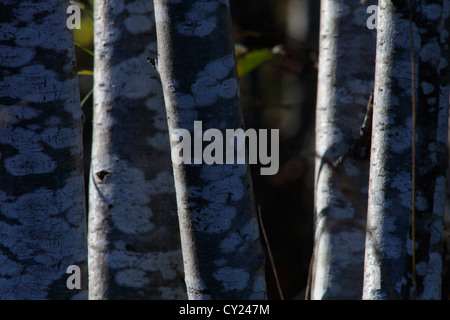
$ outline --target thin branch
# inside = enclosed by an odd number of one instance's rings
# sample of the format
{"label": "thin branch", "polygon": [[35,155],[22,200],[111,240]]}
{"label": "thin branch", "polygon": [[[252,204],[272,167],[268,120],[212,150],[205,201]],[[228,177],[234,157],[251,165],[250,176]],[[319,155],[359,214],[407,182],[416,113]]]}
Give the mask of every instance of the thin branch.
{"label": "thin branch", "polygon": [[265,230],[262,218],[260,206],[258,206],[258,216],[262,232],[264,238],[268,253],[269,258],[274,275],[279,295],[281,300],[284,300],[284,298],[281,287],[277,272],[272,254],[269,243],[267,235],[265,231]]}

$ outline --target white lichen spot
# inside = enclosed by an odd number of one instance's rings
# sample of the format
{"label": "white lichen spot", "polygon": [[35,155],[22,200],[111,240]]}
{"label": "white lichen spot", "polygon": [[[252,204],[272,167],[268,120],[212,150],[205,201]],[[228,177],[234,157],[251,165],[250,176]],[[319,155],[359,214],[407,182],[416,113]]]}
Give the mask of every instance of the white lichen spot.
{"label": "white lichen spot", "polygon": [[38,151],[36,152],[32,152],[32,154],[20,154],[7,158],[4,163],[5,168],[11,175],[18,176],[23,176],[31,174],[41,174],[53,172],[56,169],[57,165],[55,161],[53,161],[51,157],[44,153]]}
{"label": "white lichen spot", "polygon": [[4,41],[10,40],[14,38],[17,31],[17,28],[9,23],[0,23],[0,39],[2,39]]}
{"label": "white lichen spot", "polygon": [[50,127],[41,132],[40,137],[41,135],[41,141],[49,145],[53,148],[57,149],[73,147],[74,149],[78,149],[77,146],[79,139],[77,132],[72,129],[66,128],[54,127]]}
{"label": "white lichen spot", "polygon": [[385,254],[386,259],[397,259],[401,257],[403,246],[402,240],[397,237],[393,236],[386,236],[386,238],[383,244],[383,251]]}
{"label": "white lichen spot", "polygon": [[266,284],[265,277],[261,275],[259,275],[254,279],[253,286],[253,292],[249,298],[253,300],[258,300],[265,299],[266,294]]}
{"label": "white lichen spot", "polygon": [[151,31],[154,26],[154,21],[148,16],[140,14],[136,14],[126,18],[124,21],[124,24],[128,32],[134,35],[140,34]]}
{"label": "white lichen spot", "polygon": [[73,295],[70,299],[71,300],[88,300],[88,292],[86,291],[80,291],[80,292]]}
{"label": "white lichen spot", "polygon": [[231,227],[232,219],[236,217],[237,213],[235,207],[229,207],[213,202],[202,208],[198,216],[199,220],[197,221],[198,229],[205,232],[210,233],[215,233],[222,232],[227,230]]}
{"label": "white lichen spot", "polygon": [[193,97],[191,95],[183,94],[177,94],[176,97],[176,101],[179,108],[184,109],[191,109],[195,106],[195,102]]}
{"label": "white lichen spot", "polygon": [[197,105],[201,107],[210,105],[214,103],[217,99],[219,90],[219,84],[216,78],[210,77],[204,77],[202,78],[198,78],[194,84],[193,84],[191,89],[195,96],[195,101]]}
{"label": "white lichen spot", "polygon": [[221,83],[219,90],[219,96],[226,99],[231,99],[237,96],[236,95],[236,94],[238,86],[237,80],[234,78],[230,78],[225,80]]}
{"label": "white lichen spot", "polygon": [[259,237],[258,225],[256,220],[254,219],[250,219],[241,230],[241,235],[246,238],[246,240],[250,241],[254,241],[258,239]]}
{"label": "white lichen spot", "polygon": [[[342,208],[342,202],[341,202],[335,197],[331,197],[328,203],[326,200],[328,200],[326,197],[325,200],[326,201],[322,204],[325,205],[325,208],[329,206],[333,207],[333,210],[330,210],[329,215],[330,218],[341,219],[349,219],[354,217],[354,210],[351,203],[347,202],[346,204],[345,202],[345,207]],[[327,189],[325,185],[324,187],[325,191]]]}
{"label": "white lichen spot", "polygon": [[441,299],[441,286],[435,283],[440,283],[442,271],[442,258],[440,253],[436,252],[431,252],[429,255],[429,259],[427,267],[427,272],[425,277],[423,281],[424,285],[424,292],[420,298],[424,300],[437,300]]}
{"label": "white lichen spot", "polygon": [[[217,79],[223,79],[229,74],[231,69],[234,65],[234,58],[230,55],[226,56],[221,59],[218,59],[209,63],[205,68],[205,72],[210,75],[215,77]],[[230,63],[230,59],[231,61],[231,66]]]}
{"label": "white lichen spot", "polygon": [[138,268],[148,271],[159,271],[164,280],[172,280],[176,278],[177,274],[182,271],[180,268],[182,262],[181,258],[182,254],[180,250],[173,250],[175,251],[163,252],[148,253],[139,259],[139,263],[137,265]]}
{"label": "white lichen spot", "polygon": [[13,129],[6,127],[6,130],[3,130],[0,135],[0,143],[8,144],[19,150],[19,152],[28,153],[33,152],[42,151],[42,147],[39,143],[39,135],[33,130],[26,129],[18,127]]}
{"label": "white lichen spot", "polygon": [[441,10],[442,4],[424,4],[424,7],[422,11],[427,17],[427,18],[431,20],[435,20],[441,17],[442,9]]}
{"label": "white lichen spot", "polygon": [[45,122],[45,126],[48,127],[52,127],[60,125],[61,123],[62,122],[60,117],[56,116],[50,116]]}
{"label": "white lichen spot", "polygon": [[145,104],[148,110],[156,111],[158,112],[158,116],[160,116],[164,113],[165,115],[164,102],[164,97],[161,95],[160,97],[157,93],[156,95],[151,96],[146,99]]}
{"label": "white lichen spot", "polygon": [[213,275],[217,280],[222,282],[224,291],[243,290],[247,287],[250,277],[249,273],[242,269],[236,268],[226,267],[217,270]]}
{"label": "white lichen spot", "polygon": [[121,211],[122,205],[115,206],[111,211],[115,225],[119,230],[125,233],[131,234],[140,233],[144,233],[149,231],[153,229],[154,225],[149,221],[152,213],[150,208],[144,209],[140,206],[131,204],[126,207],[126,211]]}
{"label": "white lichen spot", "polygon": [[422,89],[424,94],[427,95],[434,91],[435,89],[434,85],[430,83],[424,81],[424,82],[421,83]]}
{"label": "white lichen spot", "polygon": [[141,288],[146,285],[150,283],[148,277],[145,277],[145,271],[138,269],[131,268],[129,269],[121,270],[117,272],[115,276],[115,280],[119,285],[128,287],[137,288]]}
{"label": "white lichen spot", "polygon": [[[395,153],[401,154],[411,148],[411,139],[410,134],[411,130],[410,125],[412,122],[407,121],[405,126],[399,126],[391,127],[389,131],[389,135],[391,136],[393,140],[396,139],[390,145],[392,152]],[[411,119],[409,116],[407,120]]]}
{"label": "white lichen spot", "polygon": [[[47,8],[43,12],[47,11],[47,14],[41,18],[37,24],[36,20],[28,23],[23,27],[18,29],[16,33],[15,42],[18,45],[24,47],[33,47],[40,46],[47,49],[62,50],[70,46],[70,37],[64,36],[60,36],[66,26],[66,20],[67,18],[64,12],[66,8],[62,3],[61,10],[53,8]],[[27,12],[31,10],[23,10]],[[38,12],[33,10],[32,12]]]}
{"label": "white lichen spot", "polygon": [[433,41],[435,42],[430,42],[425,44],[422,48],[419,54],[421,59],[426,62],[431,62],[435,59],[437,59],[436,53],[442,52],[441,51],[440,45],[438,41]]}
{"label": "white lichen spot", "polygon": [[235,232],[227,235],[225,239],[224,239],[220,242],[219,247],[223,253],[230,253],[235,251],[238,246],[242,241],[242,237],[237,233]]}
{"label": "white lichen spot", "polygon": [[72,96],[72,88],[66,86],[66,83],[58,80],[59,77],[55,71],[51,70],[46,70],[43,65],[28,65],[20,69],[20,72],[9,76],[5,76],[1,82],[0,80],[0,94],[3,92],[7,92],[10,97],[39,103],[43,101],[50,102],[56,100],[62,100]]}
{"label": "white lichen spot", "polygon": [[439,219],[434,219],[433,223],[432,223],[431,227],[430,244],[437,244],[441,242],[443,237],[444,228],[442,220],[442,219],[437,218]]}
{"label": "white lichen spot", "polygon": [[23,268],[22,265],[13,260],[9,259],[7,255],[3,254],[3,252],[0,252],[0,264],[3,268],[0,268],[0,277],[9,277],[20,274]]}
{"label": "white lichen spot", "polygon": [[229,201],[238,201],[243,197],[244,193],[244,187],[241,178],[238,176],[230,176],[232,177],[227,177],[220,180],[213,181],[204,187],[202,193],[202,197],[207,200],[223,204]]}
{"label": "white lichen spot", "polygon": [[197,79],[191,87],[195,104],[201,107],[211,105],[220,97],[227,99],[231,99],[236,97],[239,86],[236,79],[234,77],[226,78],[230,73],[233,70],[235,61],[233,56],[227,55],[211,62],[206,66],[204,71],[200,71],[197,75]]}
{"label": "white lichen spot", "polygon": [[[161,84],[155,79],[151,77],[152,73],[151,68],[148,67],[144,55],[140,55],[140,56],[126,60],[111,68],[111,73],[109,78],[111,82],[106,84],[105,90],[112,90],[107,93],[112,93],[110,100],[122,96],[132,99],[144,98],[152,92],[157,91]],[[108,95],[106,94],[105,101]]]}
{"label": "white lichen spot", "polygon": [[212,33],[216,29],[217,25],[217,21],[214,12],[218,6],[218,2],[198,2],[193,5],[192,9],[185,14],[186,21],[177,25],[178,32],[186,36],[204,37]]}
{"label": "white lichen spot", "polygon": [[[112,2],[108,2],[109,10],[107,10],[113,14],[113,15],[117,15],[121,13],[125,8],[124,0],[116,0]],[[103,12],[101,11],[100,11],[98,12]]]}
{"label": "white lichen spot", "polygon": [[[103,169],[113,173],[101,185],[101,189],[106,203],[111,203],[114,205],[110,209],[111,218],[116,228],[125,233],[132,234],[148,232],[154,228],[153,224],[150,220],[152,216],[152,212],[149,206],[150,198],[148,197],[149,183],[146,181],[144,172],[140,169],[127,166],[126,161],[122,160],[116,162],[114,167]],[[93,162],[94,173],[100,171],[98,164]]]}
{"label": "white lichen spot", "polygon": [[154,148],[161,151],[170,152],[169,145],[169,137],[167,133],[168,132],[158,132],[153,135],[154,136],[149,137],[146,139],[148,144],[152,146]]}
{"label": "white lichen spot", "polygon": [[425,211],[428,210],[429,206],[428,201],[426,197],[423,192],[424,191],[417,191],[416,197],[415,199],[415,203],[417,210],[421,211]]}
{"label": "white lichen spot", "polygon": [[416,274],[419,276],[424,276],[426,275],[427,267],[427,263],[425,261],[421,261],[416,264]]}
{"label": "white lichen spot", "polygon": [[149,13],[153,11],[153,1],[148,1],[138,0],[140,1],[136,1],[129,3],[126,4],[126,10],[130,13],[139,13],[137,14]]}
{"label": "white lichen spot", "polygon": [[153,179],[149,181],[149,190],[150,190],[149,194],[152,195],[171,193],[175,192],[174,191],[174,181],[173,177],[172,172],[164,171],[160,172],[158,172],[157,176]]}
{"label": "white lichen spot", "polygon": [[35,53],[34,49],[30,48],[19,47],[15,47],[0,45],[0,66],[4,67],[15,68],[25,65],[30,62],[33,57],[34,57]]}
{"label": "white lichen spot", "polygon": [[[438,176],[435,181],[435,188],[436,192],[433,194],[435,195],[434,199],[434,203],[435,205],[433,209],[433,215],[434,215],[441,218],[444,217],[445,213],[446,197],[446,178],[442,176]],[[442,229],[438,229],[436,230],[440,230]]]}
{"label": "white lichen spot", "polygon": [[186,295],[180,288],[162,287],[158,287],[157,290],[160,293],[161,297],[159,297],[163,300],[172,300],[179,299],[181,296],[184,300]]}
{"label": "white lichen spot", "polygon": [[391,182],[390,184],[391,188],[395,189],[399,192],[400,204],[405,207],[409,207],[411,203],[411,187],[410,183],[407,182],[412,180],[411,179],[411,174],[408,172],[397,172],[393,177]]}
{"label": "white lichen spot", "polygon": [[360,172],[358,168],[358,167],[354,161],[346,161],[344,162],[345,172],[346,174],[351,177],[358,177],[360,176]]}

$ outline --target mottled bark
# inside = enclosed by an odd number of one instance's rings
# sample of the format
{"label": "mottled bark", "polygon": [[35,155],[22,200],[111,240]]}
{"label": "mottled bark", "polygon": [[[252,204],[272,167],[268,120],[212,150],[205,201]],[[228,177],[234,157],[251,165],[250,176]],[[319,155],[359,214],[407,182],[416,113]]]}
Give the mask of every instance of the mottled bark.
{"label": "mottled bark", "polygon": [[373,125],[372,150],[370,169],[369,199],[363,299],[441,299],[441,285],[443,222],[445,195],[445,172],[447,164],[446,153],[449,91],[448,82],[448,44],[449,1],[411,1],[415,63],[415,81],[417,125],[416,136],[416,229],[415,253],[416,287],[412,281],[411,203],[412,191],[412,157],[411,48],[408,1],[381,0],[379,6],[376,70]]}
{"label": "mottled bark", "polygon": [[[83,116],[80,104],[72,32],[66,26],[68,1],[52,0],[41,2],[27,2],[16,0],[3,0],[0,5],[0,220],[0,299],[87,299],[87,277],[86,220],[82,152],[82,136]],[[69,289],[66,284],[68,278],[67,267],[77,265],[81,270],[81,289]]]}
{"label": "mottled bark", "polygon": [[370,142],[364,136],[370,137],[370,127],[360,130],[367,114],[367,108],[373,87],[376,31],[366,29],[366,6],[377,2],[373,0],[362,6],[359,0],[346,1],[324,0],[321,3],[321,13],[317,110],[316,111],[316,146],[315,241],[312,264],[311,291],[311,299],[361,299],[363,280],[365,232]]}
{"label": "mottled bark", "polygon": [[[186,280],[189,299],[265,299],[264,259],[261,252],[250,175],[247,165],[218,164],[191,164],[173,164]],[[243,128],[242,114],[238,102],[239,89],[236,74],[229,4],[227,0],[202,1],[156,0],[155,9],[159,56],[158,67],[162,80],[170,133],[181,127],[194,135],[194,120],[203,121],[203,130],[215,128],[220,130],[225,137],[225,129]],[[179,141],[173,140],[172,147]]]}
{"label": "mottled bark", "polygon": [[155,57],[157,49],[153,7],[153,2],[149,0],[125,1],[95,1],[95,55],[94,90],[93,145],[90,179],[89,224],[89,299],[178,299],[186,297],[180,239],[176,209],[176,200],[170,154],[169,138],[161,84],[157,73],[147,61],[147,56]]}

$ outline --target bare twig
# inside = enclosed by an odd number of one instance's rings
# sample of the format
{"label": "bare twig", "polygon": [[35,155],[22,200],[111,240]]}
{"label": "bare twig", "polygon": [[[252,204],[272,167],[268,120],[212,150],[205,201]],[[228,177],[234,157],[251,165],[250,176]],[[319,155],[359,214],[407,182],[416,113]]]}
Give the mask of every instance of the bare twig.
{"label": "bare twig", "polygon": [[265,231],[265,230],[262,218],[260,206],[258,206],[258,215],[259,221],[264,239],[267,249],[269,258],[274,275],[275,280],[280,298],[282,300],[284,300],[284,298],[281,287],[280,283],[276,269],[274,261],[270,247],[267,235]]}

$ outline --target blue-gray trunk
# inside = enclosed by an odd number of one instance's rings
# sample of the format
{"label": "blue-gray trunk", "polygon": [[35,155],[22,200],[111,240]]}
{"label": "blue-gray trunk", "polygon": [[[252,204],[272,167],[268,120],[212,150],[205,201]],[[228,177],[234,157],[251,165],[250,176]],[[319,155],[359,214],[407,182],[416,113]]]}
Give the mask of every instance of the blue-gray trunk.
{"label": "blue-gray trunk", "polygon": [[[87,257],[85,195],[84,191],[82,134],[83,116],[80,104],[72,31],[66,27],[68,1],[58,0],[27,2],[16,0],[3,0],[0,5],[0,148],[0,299],[87,299]],[[74,275],[73,282],[68,278],[73,275],[66,270],[73,265]]]}
{"label": "blue-gray trunk", "polygon": [[157,51],[153,4],[151,0],[124,1],[111,0],[95,2],[95,37],[94,106],[92,158],[90,177],[89,223],[89,299],[178,299],[186,297],[182,257],[177,215],[175,192],[170,154],[169,140],[162,88],[158,74],[147,61],[147,56],[156,57]]}
{"label": "blue-gray trunk", "polygon": [[[187,288],[189,299],[261,299],[265,297],[264,259],[261,251],[251,182],[248,166],[243,164],[173,164]],[[238,102],[239,90],[235,67],[234,50],[228,1],[221,0],[207,1],[177,1],[155,0],[155,9],[159,56],[158,69],[162,80],[170,133],[175,134],[177,129],[186,129],[194,137],[194,120],[202,121],[203,130],[214,128],[219,129],[225,137],[225,129],[243,128],[242,114]],[[172,147],[179,141],[171,141]]]}

